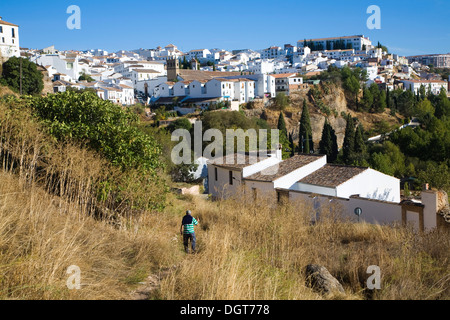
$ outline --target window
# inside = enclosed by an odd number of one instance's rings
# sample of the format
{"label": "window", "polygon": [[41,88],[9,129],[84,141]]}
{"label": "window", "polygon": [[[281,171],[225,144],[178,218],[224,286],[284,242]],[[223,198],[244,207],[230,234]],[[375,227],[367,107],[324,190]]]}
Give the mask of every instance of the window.
{"label": "window", "polygon": [[217,167],[213,168],[215,169],[215,181],[218,181],[218,171]]}
{"label": "window", "polygon": [[4,27],[0,26],[0,33],[3,33],[3,28]]}
{"label": "window", "polygon": [[229,184],[232,185],[233,185],[233,172],[231,171],[229,171]]}
{"label": "window", "polygon": [[15,38],[15,30],[16,29],[12,28],[12,37]]}

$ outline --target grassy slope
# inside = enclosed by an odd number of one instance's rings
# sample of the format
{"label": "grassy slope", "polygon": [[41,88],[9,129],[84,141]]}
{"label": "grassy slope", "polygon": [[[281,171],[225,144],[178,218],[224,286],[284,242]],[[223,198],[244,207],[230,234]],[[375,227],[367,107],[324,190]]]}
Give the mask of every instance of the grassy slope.
{"label": "grassy slope", "polygon": [[[363,299],[368,297],[363,290],[367,277],[366,270],[369,265],[379,265],[382,273],[382,290],[371,298],[396,299],[450,299],[449,257],[450,237],[448,233],[434,233],[421,237],[405,229],[339,222],[330,217],[312,227],[308,222],[311,209],[300,203],[290,207],[275,207],[269,203],[249,204],[251,199],[238,199],[213,203],[200,198],[169,196],[167,208],[162,213],[150,212],[119,221],[114,226],[81,213],[84,209],[62,198],[46,193],[39,185],[27,183],[27,169],[14,170],[0,171],[0,299],[127,299],[140,282],[149,274],[165,271],[166,275],[155,297],[165,299],[316,299],[323,298],[305,286],[304,267],[310,263],[322,264],[343,283],[348,295],[333,298]],[[9,148],[17,156],[32,154],[41,147],[50,148],[37,127],[23,113],[21,118],[6,120],[8,134],[3,132],[15,148]],[[96,172],[103,162],[76,146],[61,147],[59,152],[73,164],[70,176],[82,180]],[[185,256],[178,231],[182,215],[187,208],[202,222],[197,231],[199,254],[195,256]],[[82,290],[67,290],[67,268],[72,265],[80,266],[82,274]],[[66,167],[55,154],[49,160]],[[323,208],[325,217],[339,208]]]}
{"label": "grassy slope", "polygon": [[[310,263],[322,264],[344,284],[347,294],[327,298],[363,299],[368,297],[363,290],[367,278],[366,269],[369,265],[379,265],[382,272],[382,289],[371,298],[394,299],[446,299],[450,298],[448,269],[449,253],[449,235],[435,233],[420,238],[407,230],[361,224],[336,223],[329,217],[314,227],[307,223],[307,213],[312,212],[302,204],[270,209],[271,204],[263,203],[248,207],[248,198],[214,203],[198,198],[179,198],[172,196],[170,204],[163,214],[146,214],[137,219],[127,220],[118,228],[79,214],[76,206],[47,194],[37,187],[22,187],[17,177],[0,172],[0,265],[1,275],[0,299],[128,299],[132,290],[148,275],[176,266],[162,282],[157,298],[169,299],[323,299],[305,285],[304,267]],[[178,231],[181,215],[188,207],[202,223],[197,232],[199,253],[193,257],[184,255]],[[82,273],[82,290],[66,289],[67,269],[70,265],[79,265]],[[335,212],[327,207],[324,212]]]}

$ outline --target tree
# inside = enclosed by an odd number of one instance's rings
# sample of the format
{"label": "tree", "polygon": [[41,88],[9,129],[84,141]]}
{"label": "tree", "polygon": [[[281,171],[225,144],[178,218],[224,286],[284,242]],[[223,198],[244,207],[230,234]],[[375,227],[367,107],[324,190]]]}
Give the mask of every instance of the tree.
{"label": "tree", "polygon": [[445,116],[450,117],[450,101],[447,96],[446,92],[444,88],[441,88],[440,93],[437,100],[435,112],[435,116],[440,119]]}
{"label": "tree", "polygon": [[22,94],[31,95],[40,94],[44,87],[43,80],[43,76],[41,72],[37,69],[37,65],[27,59],[14,57],[12,57],[3,64],[1,83],[9,87],[14,91],[18,92]]}
{"label": "tree", "polygon": [[282,112],[280,112],[280,115],[279,115],[277,127],[280,133],[280,137],[283,136],[287,138],[287,131],[284,117]]}
{"label": "tree", "polygon": [[344,81],[344,89],[354,96],[355,106],[359,105],[358,104],[358,96],[360,88],[360,83],[356,76],[352,74]]}
{"label": "tree", "polygon": [[337,138],[334,130],[330,124],[329,125],[328,120],[325,120],[324,126],[322,132],[322,136],[321,140],[319,144],[320,153],[323,154],[327,155],[327,158],[328,162],[334,162],[337,158],[338,153]]}
{"label": "tree", "polygon": [[291,133],[289,133],[289,144],[291,152],[290,156],[293,157],[295,154],[295,147],[294,143],[293,134]]}
{"label": "tree", "polygon": [[381,152],[376,152],[372,154],[370,159],[371,165],[374,169],[389,175],[395,176],[398,178],[402,178],[406,172],[405,157],[398,146],[389,141],[384,141]]}
{"label": "tree", "polygon": [[360,105],[361,109],[365,111],[369,111],[372,107],[374,98],[370,90],[366,88],[364,88],[363,93],[363,97]]}
{"label": "tree", "polygon": [[286,94],[282,92],[277,94],[275,98],[275,103],[277,107],[281,110],[283,110],[288,106],[289,102],[289,97],[285,95]]}
{"label": "tree", "polygon": [[310,154],[310,151],[309,134],[307,131],[306,133],[304,147],[304,153],[306,154]]}
{"label": "tree", "polygon": [[192,127],[192,123],[186,118],[181,118],[177,119],[169,125],[169,130],[172,132],[178,129],[186,129],[187,131],[191,131]]}
{"label": "tree", "polygon": [[355,131],[355,127],[353,119],[349,113],[347,116],[347,121],[343,146],[343,159],[346,164],[350,164],[352,160],[354,153]]}
{"label": "tree", "polygon": [[364,155],[366,152],[366,147],[364,138],[363,129],[362,125],[361,124],[357,127],[355,135],[354,149],[355,153]]}
{"label": "tree", "polygon": [[424,100],[426,96],[426,89],[424,85],[422,84],[419,89],[419,96],[421,100]]}
{"label": "tree", "polygon": [[415,101],[413,92],[409,90],[403,91],[402,92],[400,88],[400,93],[396,93],[398,94],[397,102],[397,106],[400,113],[405,116],[410,117],[414,114],[414,111]]}
{"label": "tree", "polygon": [[310,152],[306,152],[306,140],[308,140],[308,149],[312,150],[314,149],[312,141],[311,140],[311,144],[309,140],[310,140],[312,136],[312,130],[311,128],[309,110],[305,99],[303,102],[302,116],[301,114],[299,133],[299,153],[308,153]]}
{"label": "tree", "polygon": [[93,82],[95,81],[91,76],[86,74],[87,73],[81,73],[83,74],[79,77],[78,81],[82,81]]}
{"label": "tree", "polygon": [[415,113],[418,118],[421,122],[424,122],[434,116],[435,110],[433,106],[430,101],[426,98],[425,99],[417,104],[415,109]]}

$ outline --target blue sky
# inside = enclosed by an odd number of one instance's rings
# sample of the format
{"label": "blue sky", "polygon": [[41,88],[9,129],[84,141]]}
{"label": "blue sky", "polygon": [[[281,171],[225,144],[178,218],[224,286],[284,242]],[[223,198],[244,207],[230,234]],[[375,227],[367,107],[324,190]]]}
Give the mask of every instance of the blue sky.
{"label": "blue sky", "polygon": [[[6,21],[20,25],[20,47],[41,48],[53,45],[62,50],[73,49],[80,50],[100,48],[110,51],[129,50],[140,48],[154,48],[159,45],[175,44],[183,51],[202,48],[222,48],[227,50],[248,48],[256,50],[273,45],[295,44],[299,40],[312,38],[363,34],[375,42],[379,41],[395,53],[406,55],[450,52],[450,0],[397,0],[393,1],[375,0],[316,1],[292,0],[271,1],[263,0],[193,0],[189,1],[167,0],[110,0],[106,1],[100,0],[40,0],[0,0],[0,15]],[[70,15],[66,12],[68,5],[78,5],[81,10],[81,30],[69,30],[66,26],[66,22]],[[370,5],[378,5],[381,10],[381,30],[369,30],[365,24],[370,15],[365,12]]]}

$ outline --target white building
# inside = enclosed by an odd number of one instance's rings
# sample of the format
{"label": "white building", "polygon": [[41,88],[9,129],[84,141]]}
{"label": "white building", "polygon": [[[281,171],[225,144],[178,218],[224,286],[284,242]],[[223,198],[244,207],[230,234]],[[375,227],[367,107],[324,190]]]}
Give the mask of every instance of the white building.
{"label": "white building", "polygon": [[249,61],[248,66],[248,71],[252,72],[256,74],[269,74],[274,72],[275,68],[275,64],[273,60],[258,59],[253,61]]}
{"label": "white building", "polygon": [[320,51],[327,50],[333,50],[338,49],[338,45],[341,49],[345,48],[349,48],[357,50],[362,50],[365,46],[366,50],[372,48],[372,43],[369,38],[362,35],[356,35],[352,36],[334,37],[326,38],[312,39],[308,39],[300,40],[297,43],[298,48],[303,48],[305,45],[305,40],[306,40],[306,47],[312,42],[315,48],[320,48]]}
{"label": "white building", "polygon": [[255,98],[255,81],[245,78],[215,78],[210,80],[193,80],[173,82],[165,82],[155,87],[154,94],[154,98],[161,98],[178,97],[180,102],[188,102],[189,99],[201,102],[201,99],[207,100],[214,99],[218,101],[229,101],[232,103],[237,103],[237,109],[240,103],[246,103]]}
{"label": "white building", "polygon": [[66,54],[47,54],[37,55],[31,58],[31,61],[35,62],[35,63],[40,65],[45,66],[49,65],[55,68],[57,72],[68,76],[73,80],[77,81],[83,72],[79,64],[79,58],[77,54],[70,54],[64,55]]}
{"label": "white building", "polygon": [[204,60],[209,60],[209,57],[211,57],[211,52],[207,49],[195,49],[197,50],[192,50],[188,52],[185,56],[187,61],[189,61],[193,59],[197,59],[201,62],[206,61]]}
{"label": "white building", "polygon": [[123,76],[132,79],[132,71],[138,69],[150,69],[158,72],[161,76],[166,74],[165,63],[158,61],[137,61],[129,60],[119,64],[114,67],[114,71],[123,75]]}
{"label": "white building", "polygon": [[424,86],[426,91],[431,90],[432,94],[438,95],[443,87],[445,91],[447,94],[448,90],[448,82],[446,81],[434,80],[401,80],[404,86],[405,91],[406,90],[410,90],[417,94],[419,91],[421,86]]}
{"label": "white building", "polygon": [[261,58],[264,59],[275,59],[283,57],[287,56],[286,55],[287,51],[277,46],[273,46],[262,50],[261,53]]}
{"label": "white building", "polygon": [[133,85],[136,86],[138,82],[138,81],[142,81],[154,79],[162,75],[161,74],[161,73],[153,69],[135,69],[131,70],[131,80],[133,81]]}
{"label": "white building", "polygon": [[288,95],[290,94],[290,90],[291,86],[294,86],[303,84],[303,78],[296,73],[286,73],[284,74],[275,74],[271,76],[275,78],[275,83],[276,93],[284,93]]}
{"label": "white building", "polygon": [[333,165],[327,164],[325,155],[298,155],[286,160],[281,160],[281,150],[277,151],[277,156],[260,159],[255,163],[255,157],[245,157],[246,162],[241,163],[237,162],[237,155],[234,156],[234,161],[227,163],[222,159],[208,162],[208,169],[209,191],[213,197],[219,198],[228,197],[237,191],[237,187],[243,186],[247,191],[251,191],[255,196],[260,193],[275,196],[277,188],[349,199],[352,195],[358,195],[362,198],[400,203],[400,180],[369,168]]}
{"label": "white building", "polygon": [[16,57],[20,57],[19,36],[19,26],[2,20],[2,17],[0,17],[0,54],[3,59],[6,60],[11,57],[15,56]]}

